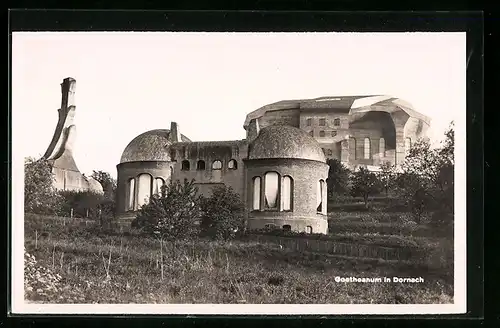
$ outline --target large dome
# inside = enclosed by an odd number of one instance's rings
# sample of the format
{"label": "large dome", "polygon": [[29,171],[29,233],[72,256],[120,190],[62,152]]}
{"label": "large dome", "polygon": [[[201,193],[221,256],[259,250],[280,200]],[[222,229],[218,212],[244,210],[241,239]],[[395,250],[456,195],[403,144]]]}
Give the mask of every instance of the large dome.
{"label": "large dome", "polygon": [[317,141],[303,130],[287,125],[272,125],[261,129],[256,139],[249,145],[249,159],[261,159],[284,158],[289,158],[302,159],[326,162],[325,154]]}
{"label": "large dome", "polygon": [[[158,129],[154,130],[151,130],[141,134],[133,139],[127,146],[123,152],[121,158],[120,163],[138,161],[170,161],[170,155],[167,146],[171,144],[170,135],[170,130],[166,129]],[[181,134],[182,142],[189,142],[190,140]]]}

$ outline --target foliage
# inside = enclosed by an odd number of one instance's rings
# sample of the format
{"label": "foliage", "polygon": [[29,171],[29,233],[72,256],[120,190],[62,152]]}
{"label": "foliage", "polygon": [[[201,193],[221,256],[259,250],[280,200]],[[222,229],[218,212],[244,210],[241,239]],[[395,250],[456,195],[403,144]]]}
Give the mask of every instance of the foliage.
{"label": "foliage", "polygon": [[330,159],[326,162],[329,166],[327,182],[327,189],[330,197],[340,195],[345,195],[349,190],[349,179],[351,171],[337,159]]}
{"label": "foliage", "polygon": [[109,199],[104,195],[90,191],[60,191],[59,193],[62,199],[59,212],[61,215],[70,216],[71,214],[71,210],[73,210],[73,217],[82,218],[88,218],[99,221],[101,225],[109,225],[114,217],[115,209],[115,203],[114,199]]}
{"label": "foliage", "polygon": [[145,232],[163,239],[174,241],[188,238],[197,234],[199,222],[201,217],[200,198],[197,187],[194,184],[194,180],[188,181],[186,178],[182,184],[179,180],[169,182],[169,184],[163,186],[160,194],[155,194],[151,196],[147,204],[143,205],[139,210],[136,218],[133,223],[134,227],[142,228]]}
{"label": "foliage", "polygon": [[91,176],[91,177],[97,181],[102,185],[104,194],[107,198],[112,199],[116,198],[115,197],[117,185],[117,181],[110,175],[110,173],[102,171],[101,170],[97,171],[94,170]]}
{"label": "foliage", "polygon": [[358,170],[352,173],[351,178],[352,179],[351,184],[352,184],[350,192],[353,197],[362,196],[364,201],[365,207],[368,207],[368,199],[370,195],[373,195],[380,191],[381,187],[381,184],[376,174],[370,171],[366,168],[361,166]]}
{"label": "foliage", "polygon": [[60,198],[53,186],[54,178],[52,171],[52,165],[48,160],[41,158],[43,159],[36,160],[32,158],[28,158],[25,160],[24,191],[24,200],[25,212],[28,212],[42,214],[57,214]]}
{"label": "foliage", "polygon": [[234,237],[236,232],[244,228],[244,213],[245,207],[239,194],[237,193],[230,187],[224,185],[213,188],[211,196],[207,198],[202,198],[201,206],[203,214],[202,216],[201,225],[202,234],[217,239],[227,240]]}
{"label": "foliage", "polygon": [[381,186],[385,192],[385,195],[388,196],[389,191],[393,186],[396,175],[395,169],[396,169],[394,165],[393,165],[389,162],[385,162],[380,165],[379,179],[381,184]]}
{"label": "foliage", "polygon": [[440,148],[432,148],[428,140],[418,140],[412,147],[402,166],[402,172],[397,179],[397,186],[401,195],[408,203],[417,223],[421,223],[424,216],[433,211],[437,211],[438,215],[435,215],[432,223],[438,226],[448,225],[452,223],[454,207],[454,141],[453,122],[445,134],[446,137]]}

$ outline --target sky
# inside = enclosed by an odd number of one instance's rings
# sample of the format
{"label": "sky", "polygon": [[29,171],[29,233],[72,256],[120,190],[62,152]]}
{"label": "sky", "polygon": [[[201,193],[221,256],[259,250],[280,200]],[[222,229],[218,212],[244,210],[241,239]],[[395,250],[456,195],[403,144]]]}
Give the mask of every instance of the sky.
{"label": "sky", "polygon": [[49,145],[57,122],[61,98],[60,84],[66,76],[76,79],[76,108],[75,123],[77,132],[74,153],[76,163],[82,173],[90,174],[94,170],[104,170],[116,178],[116,167],[126,146],[136,136],[151,129],[170,128],[170,121],[178,122],[182,134],[194,141],[243,139],[246,135],[243,126],[246,114],[264,105],[282,100],[328,96],[370,95],[381,94],[401,98],[412,104],[415,110],[432,118],[429,136],[434,143],[438,142],[451,121],[463,125],[466,108],[466,74],[465,33],[147,33],[143,32],[99,33],[24,32],[12,34],[12,146],[16,156],[42,157]]}

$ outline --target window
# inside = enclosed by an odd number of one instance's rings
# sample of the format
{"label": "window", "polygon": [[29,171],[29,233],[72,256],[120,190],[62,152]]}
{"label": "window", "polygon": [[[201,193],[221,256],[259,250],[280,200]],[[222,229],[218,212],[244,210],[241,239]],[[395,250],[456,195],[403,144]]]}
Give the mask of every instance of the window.
{"label": "window", "polygon": [[278,205],[278,201],[279,181],[279,175],[275,172],[268,172],[265,176],[265,192],[264,196],[265,202],[265,208],[270,210],[277,209]]}
{"label": "window", "polygon": [[291,231],[291,225],[283,225],[282,227],[284,231]]}
{"label": "window", "polygon": [[340,120],[341,119],[338,118],[334,119],[334,126],[338,127],[339,125],[340,127]]}
{"label": "window", "polygon": [[317,212],[323,213],[323,201],[325,190],[325,184],[324,180],[319,180],[317,186]]}
{"label": "window", "polygon": [[228,163],[228,168],[231,169],[235,169],[233,170],[237,169],[237,161],[233,159],[231,159]]}
{"label": "window", "polygon": [[337,136],[337,131],[332,131],[331,134],[332,138],[333,137]]}
{"label": "window", "polygon": [[313,119],[310,118],[306,119],[306,124],[307,126],[311,126],[312,124],[312,120]]}
{"label": "window", "polygon": [[129,189],[128,198],[128,210],[134,210],[134,206],[135,190],[135,180],[134,178],[130,178],[128,182]]}
{"label": "window", "polygon": [[201,160],[198,160],[197,165],[197,170],[205,170],[206,168],[205,161]]}
{"label": "window", "polygon": [[275,224],[265,224],[265,229],[273,230],[277,227],[276,226]]}
{"label": "window", "polygon": [[306,226],[306,233],[308,234],[312,234],[312,226]]}
{"label": "window", "polygon": [[319,134],[320,137],[325,137],[325,131],[320,131]]}
{"label": "window", "polygon": [[212,169],[215,170],[221,170],[222,168],[222,162],[219,160],[215,160],[212,165]]}
{"label": "window", "polygon": [[380,138],[379,143],[379,152],[381,157],[385,157],[385,140],[384,138]]}
{"label": "window", "polygon": [[411,138],[407,137],[409,138],[405,138],[405,152],[406,156],[408,156],[411,148]]}
{"label": "window", "polygon": [[286,175],[283,179],[282,186],[281,191],[282,189],[282,210],[285,211],[291,211],[292,209],[293,186],[293,181],[291,177]]}
{"label": "window", "polygon": [[314,134],[312,130],[309,132],[309,135],[312,137],[314,137]]}
{"label": "window", "polygon": [[181,170],[185,171],[189,171],[190,169],[190,162],[187,160],[183,160],[181,166]]}
{"label": "window", "polygon": [[331,149],[327,149],[327,156],[332,156],[333,154],[332,150]]}
{"label": "window", "polygon": [[139,207],[147,203],[149,198],[151,194],[152,184],[152,179],[151,175],[147,174],[141,174],[138,178],[138,188],[137,203]]}
{"label": "window", "polygon": [[253,210],[260,210],[260,204],[261,186],[261,178],[259,177],[254,177],[253,180]]}
{"label": "window", "polygon": [[325,126],[326,122],[327,121],[323,118],[319,119],[319,125],[321,126]]}
{"label": "window", "polygon": [[370,139],[368,138],[364,138],[364,159],[370,159]]}
{"label": "window", "polygon": [[153,194],[160,194],[162,192],[162,188],[165,183],[163,179],[161,178],[157,178],[155,179],[154,190]]}

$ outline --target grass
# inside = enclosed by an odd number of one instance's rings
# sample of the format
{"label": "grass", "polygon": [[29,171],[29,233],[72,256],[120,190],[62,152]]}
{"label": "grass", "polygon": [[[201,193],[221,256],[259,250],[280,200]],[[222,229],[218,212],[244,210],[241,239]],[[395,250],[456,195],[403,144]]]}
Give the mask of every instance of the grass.
{"label": "grass", "polygon": [[[235,241],[222,243],[205,240],[178,242],[175,247],[167,242],[160,252],[160,242],[128,230],[105,232],[94,225],[78,219],[66,220],[27,215],[25,219],[25,238],[26,262],[25,297],[29,301],[55,303],[243,303],[261,304],[292,303],[384,304],[453,303],[453,288],[452,277],[445,272],[433,272],[426,267],[413,264],[330,256],[323,254],[293,252],[271,244],[260,244],[253,242]],[[424,277],[424,283],[340,283],[333,279],[337,277]]]}

